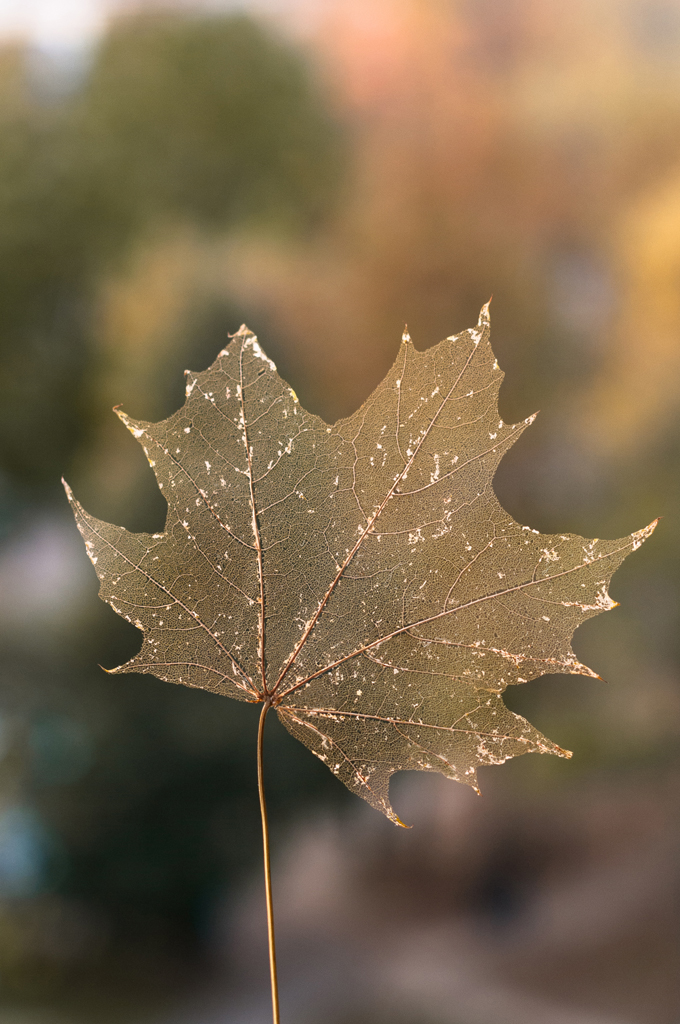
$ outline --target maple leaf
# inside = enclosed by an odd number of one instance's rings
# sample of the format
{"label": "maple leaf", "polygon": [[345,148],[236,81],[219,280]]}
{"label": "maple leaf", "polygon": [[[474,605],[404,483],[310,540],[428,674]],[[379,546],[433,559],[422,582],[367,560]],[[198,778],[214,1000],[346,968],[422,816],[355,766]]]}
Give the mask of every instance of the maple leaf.
{"label": "maple leaf", "polygon": [[477,788],[477,768],[532,751],[571,756],[503,705],[502,690],[550,672],[598,675],[577,660],[570,645],[574,631],[585,619],[616,606],[607,593],[612,572],[652,532],[656,523],[621,540],[589,540],[570,534],[543,535],[512,520],[493,494],[492,479],[500,459],[534,417],[510,426],[501,421],[496,400],[503,376],[490,348],[488,308],[484,306],[477,326],[418,353],[407,335],[389,375],[355,414],[331,426],[304,410],[249,331],[243,326],[206,372],[188,375],[184,407],[156,425],[118,415],[141,443],[169,505],[163,533],[135,534],[93,518],[68,493],[106,602],[145,634],[139,654],[113,672],[140,672],[274,708],[286,728],[316,754],[347,787],[398,823],[388,797],[390,775],[404,769],[436,771]]}

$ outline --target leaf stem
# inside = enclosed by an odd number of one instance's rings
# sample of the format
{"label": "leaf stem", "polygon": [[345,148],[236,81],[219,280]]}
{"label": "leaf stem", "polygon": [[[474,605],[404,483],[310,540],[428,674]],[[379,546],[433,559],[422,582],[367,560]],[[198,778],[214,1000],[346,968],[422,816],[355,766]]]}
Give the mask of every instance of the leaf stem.
{"label": "leaf stem", "polygon": [[258,786],[263,838],[264,870],[267,914],[269,957],[271,984],[273,1024],[280,1024],[277,973],[271,876],[268,821],[264,785],[263,760],[263,742],[266,717],[272,705],[270,697],[264,701],[259,721],[257,745],[257,756]]}

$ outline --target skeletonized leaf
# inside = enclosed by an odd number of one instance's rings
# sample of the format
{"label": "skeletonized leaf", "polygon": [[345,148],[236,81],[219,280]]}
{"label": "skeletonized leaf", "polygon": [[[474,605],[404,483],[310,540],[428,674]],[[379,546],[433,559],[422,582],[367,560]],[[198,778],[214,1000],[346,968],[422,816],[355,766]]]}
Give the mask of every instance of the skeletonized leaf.
{"label": "skeletonized leaf", "polygon": [[571,534],[545,535],[518,524],[503,510],[492,489],[492,479],[500,459],[534,417],[512,426],[501,422],[496,401],[503,376],[490,348],[488,307],[483,308],[478,325],[420,354],[406,335],[393,368],[359,411],[332,426],[304,410],[249,331],[243,326],[206,372],[188,375],[185,405],[166,421],[152,425],[118,414],[144,448],[169,507],[163,534],[135,534],[90,517],[68,493],[106,602],[144,633],[141,652],[114,672],[140,672],[252,702],[270,701],[286,728],[314,752],[353,791],[398,823],[387,794],[391,774],[403,769],[431,770],[476,787],[476,768],[531,751],[569,756],[502,703],[503,689],[550,672],[597,675],[575,658],[570,641],[580,622],[615,605],[607,593],[612,572],[652,533],[655,524],[617,541],[589,540]]}

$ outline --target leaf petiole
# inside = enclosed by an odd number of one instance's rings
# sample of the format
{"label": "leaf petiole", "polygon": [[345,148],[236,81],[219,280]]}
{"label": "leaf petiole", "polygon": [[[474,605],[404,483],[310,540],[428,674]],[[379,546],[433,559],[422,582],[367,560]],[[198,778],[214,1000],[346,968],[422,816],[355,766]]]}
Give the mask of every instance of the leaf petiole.
{"label": "leaf petiole", "polygon": [[264,788],[263,765],[263,748],[264,728],[267,715],[273,704],[269,696],[264,702],[259,721],[257,745],[257,756],[258,788],[262,826],[263,842],[264,870],[266,899],[271,986],[273,1024],[280,1024],[275,941],[270,859],[268,820]]}

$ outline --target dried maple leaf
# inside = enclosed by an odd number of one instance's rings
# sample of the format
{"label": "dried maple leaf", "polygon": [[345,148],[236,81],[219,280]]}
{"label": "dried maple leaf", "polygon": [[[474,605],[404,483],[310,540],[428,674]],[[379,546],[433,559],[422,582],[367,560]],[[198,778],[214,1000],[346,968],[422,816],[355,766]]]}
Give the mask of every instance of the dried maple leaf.
{"label": "dried maple leaf", "polygon": [[331,426],[304,410],[249,331],[243,326],[206,372],[188,375],[185,406],[164,422],[152,425],[118,414],[143,447],[169,505],[164,533],[137,535],[89,516],[68,493],[91,559],[101,581],[101,596],[145,634],[140,653],[113,672],[140,672],[274,708],[286,728],[317,755],[354,792],[398,823],[387,794],[391,774],[403,769],[431,770],[476,787],[476,768],[531,751],[569,756],[502,703],[502,690],[549,672],[597,675],[578,661],[569,643],[582,621],[615,605],[606,591],[613,571],[653,531],[655,524],[618,541],[588,540],[571,534],[543,535],[516,523],[501,507],[491,487],[497,463],[534,417],[510,426],[499,420],[497,398],[502,376],[489,344],[488,307],[484,307],[478,325],[420,354],[406,337],[391,372],[357,413]]}

